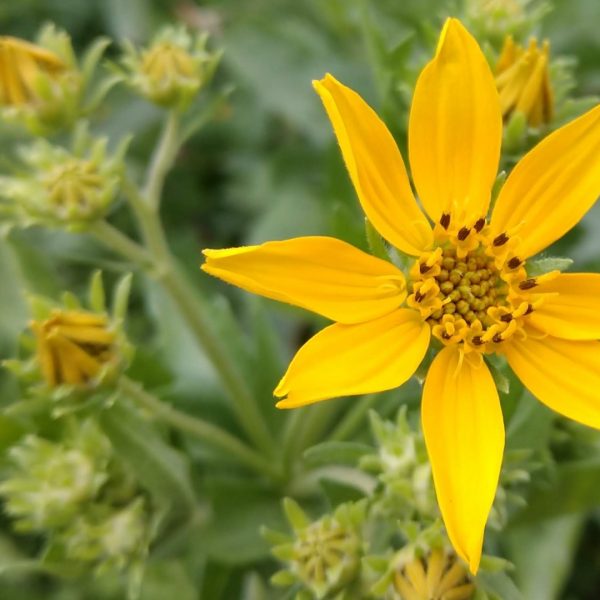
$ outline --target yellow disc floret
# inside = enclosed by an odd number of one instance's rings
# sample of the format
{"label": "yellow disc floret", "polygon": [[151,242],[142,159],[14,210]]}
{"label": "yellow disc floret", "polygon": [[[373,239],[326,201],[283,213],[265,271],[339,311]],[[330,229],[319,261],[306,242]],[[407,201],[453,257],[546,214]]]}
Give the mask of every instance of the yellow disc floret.
{"label": "yellow disc floret", "polygon": [[[495,352],[498,345],[519,331],[524,317],[530,314],[539,300],[529,292],[538,285],[540,279],[528,278],[523,261],[513,252],[518,241],[506,232],[491,238],[485,219],[479,219],[471,226],[453,227],[450,214],[443,214],[436,230],[436,245],[434,249],[424,253],[417,259],[410,272],[413,293],[407,298],[407,305],[420,311],[422,316],[430,324],[433,335],[445,345],[462,343],[465,352],[476,350],[483,352]],[[553,273],[542,277],[553,277]]]}

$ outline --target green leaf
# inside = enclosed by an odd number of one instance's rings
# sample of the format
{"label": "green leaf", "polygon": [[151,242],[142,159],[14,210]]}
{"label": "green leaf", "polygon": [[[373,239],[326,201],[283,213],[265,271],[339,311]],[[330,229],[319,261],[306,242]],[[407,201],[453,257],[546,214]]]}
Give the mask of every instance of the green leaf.
{"label": "green leaf", "polygon": [[125,405],[122,398],[100,414],[100,423],[105,433],[109,438],[114,448],[121,458],[131,469],[141,485],[149,491],[158,504],[171,510],[173,515],[182,516],[189,515],[195,508],[195,496],[189,476],[188,464],[179,453],[167,445],[159,434],[137,410]]}
{"label": "green leaf", "polygon": [[[582,529],[584,517],[578,514],[541,522],[532,523],[506,532],[503,537],[503,546],[507,548],[509,557],[516,567],[515,576],[518,585],[527,600],[546,600],[559,597],[559,593],[571,571],[571,565]],[[559,496],[553,497],[558,502]]]}
{"label": "green leaf", "polygon": [[600,455],[588,459],[563,463],[556,467],[551,483],[546,483],[533,489],[528,500],[528,506],[521,512],[516,515],[512,521],[513,525],[553,518],[558,516],[586,511],[598,506],[600,502],[600,487],[598,483],[600,479]]}
{"label": "green leaf", "polygon": [[354,466],[357,464],[361,457],[373,453],[373,447],[365,444],[354,442],[340,442],[332,441],[330,442],[324,442],[314,446],[305,451],[304,458],[309,466],[316,466],[330,464],[342,464]]}
{"label": "green leaf", "polygon": [[557,257],[548,257],[532,261],[528,261],[527,266],[528,275],[533,277],[545,274],[546,273],[557,270],[561,272],[568,269],[574,262],[571,258]]}
{"label": "green leaf", "polygon": [[0,414],[0,453],[12,445],[26,433],[26,429],[16,420],[4,415]]}
{"label": "green leaf", "polygon": [[88,295],[88,301],[91,309],[96,312],[102,313],[106,312],[105,292],[102,271],[98,269],[93,272],[90,283]]}
{"label": "green leaf", "polygon": [[[499,600],[525,600],[510,577],[505,573],[491,573],[480,571],[476,578],[476,582],[477,586],[481,586],[483,590],[491,594]],[[526,600],[532,600],[529,596]]]}

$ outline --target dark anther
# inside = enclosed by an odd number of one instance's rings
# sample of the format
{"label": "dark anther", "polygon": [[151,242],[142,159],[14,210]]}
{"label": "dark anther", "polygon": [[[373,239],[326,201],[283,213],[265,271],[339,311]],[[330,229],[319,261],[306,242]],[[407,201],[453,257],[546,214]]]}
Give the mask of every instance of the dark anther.
{"label": "dark anther", "polygon": [[418,291],[416,292],[415,293],[415,301],[417,302],[421,302],[425,296]]}
{"label": "dark anther", "polygon": [[493,245],[497,247],[504,245],[509,239],[509,238],[506,233],[503,233],[499,235],[493,240]]}
{"label": "dark anther", "polygon": [[509,314],[502,315],[500,318],[500,320],[506,323],[509,323],[513,318],[512,314],[508,313]]}
{"label": "dark anther", "polygon": [[462,227],[459,231],[457,235],[457,236],[460,241],[464,241],[468,236],[470,233],[470,228],[464,227]]}
{"label": "dark anther", "polygon": [[474,227],[475,231],[479,233],[483,228],[485,225],[485,218],[481,217],[483,218],[478,219],[474,225]]}
{"label": "dark anther", "polygon": [[443,228],[447,230],[450,224],[450,221],[451,217],[449,213],[443,213],[441,216],[440,220],[440,224]]}
{"label": "dark anther", "polygon": [[533,305],[531,304],[529,304],[527,309],[524,315],[528,315],[531,314],[534,310]]}
{"label": "dark anther", "polygon": [[431,267],[424,263],[421,263],[419,269],[421,274],[424,274],[428,272],[431,268]]}
{"label": "dark anther", "polygon": [[477,345],[478,346],[483,344],[483,342],[481,338],[481,336],[475,336],[471,339],[473,345]]}
{"label": "dark anther", "polygon": [[442,338],[446,340],[450,340],[451,338],[451,337],[445,330],[441,335]]}
{"label": "dark anther", "polygon": [[536,282],[535,278],[529,278],[519,283],[519,288],[522,290],[526,290],[531,289],[537,286],[537,282]]}
{"label": "dark anther", "polygon": [[509,260],[507,264],[510,269],[515,269],[520,266],[522,262],[519,258],[515,256]]}
{"label": "dark anther", "polygon": [[500,333],[498,333],[493,336],[492,341],[495,343],[499,343],[503,341],[502,337]]}

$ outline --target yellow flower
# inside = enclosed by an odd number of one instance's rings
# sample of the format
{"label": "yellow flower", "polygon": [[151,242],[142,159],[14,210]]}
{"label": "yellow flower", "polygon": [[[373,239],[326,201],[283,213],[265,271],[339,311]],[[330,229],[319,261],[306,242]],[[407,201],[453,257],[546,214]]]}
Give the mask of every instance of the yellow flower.
{"label": "yellow flower", "polygon": [[17,38],[5,36],[0,36],[0,104],[7,106],[19,106],[36,100],[36,87],[40,77],[51,76],[62,72],[65,68],[63,61],[55,54],[45,49]]}
{"label": "yellow flower", "polygon": [[391,389],[407,381],[424,358],[432,335],[443,345],[429,368],[423,390],[422,423],[440,508],[449,536],[457,552],[476,573],[480,561],[484,529],[498,483],[504,444],[504,425],[498,394],[484,355],[494,353],[503,354],[518,377],[539,400],[564,415],[591,426],[600,427],[600,274],[550,274],[535,278],[527,275],[524,262],[569,231],[594,203],[600,191],[600,105],[544,139],[517,164],[501,190],[490,218],[486,219],[500,154],[502,119],[494,77],[476,41],[455,18],[446,21],[435,56],[417,80],[409,122],[409,153],[414,183],[424,214],[415,200],[400,152],[387,128],[361,97],[329,75],[314,84],[331,120],[359,200],[370,222],[393,247],[415,258],[407,283],[398,267],[330,237],[308,237],[239,248],[205,251],[204,271],[255,293],[308,309],[336,321],[309,340],[298,352],[275,391],[281,408],[291,408],[338,396],[369,393]]}
{"label": "yellow flower", "polygon": [[435,549],[423,560],[416,558],[409,562],[399,571],[395,575],[393,585],[401,600],[471,600],[476,587],[470,582],[466,570],[456,559],[455,555],[445,553],[440,549]]}
{"label": "yellow flower", "polygon": [[56,310],[44,321],[32,321],[30,326],[37,338],[37,356],[43,376],[49,386],[54,387],[62,384],[75,385],[85,384],[100,373],[104,366],[115,360],[114,344],[116,339],[115,333],[109,329],[108,319],[102,315],[81,311],[62,311]]}
{"label": "yellow flower", "polygon": [[512,36],[507,36],[496,67],[496,83],[499,93],[502,113],[505,118],[509,118],[515,111],[523,114],[530,125],[535,127],[551,121],[553,114],[553,96],[549,73],[549,42],[545,41],[540,49],[536,39],[532,38],[527,49],[515,43]]}

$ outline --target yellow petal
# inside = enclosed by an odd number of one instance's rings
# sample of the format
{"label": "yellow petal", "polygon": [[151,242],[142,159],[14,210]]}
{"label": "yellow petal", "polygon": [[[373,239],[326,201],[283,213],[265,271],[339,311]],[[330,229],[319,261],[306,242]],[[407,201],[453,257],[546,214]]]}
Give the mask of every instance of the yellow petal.
{"label": "yellow petal", "polygon": [[502,119],[498,94],[490,68],[476,41],[456,19],[449,19],[444,26],[435,57],[422,71],[416,85],[409,121],[409,149],[412,174],[419,197],[429,215],[434,221],[438,221],[442,213],[449,212],[454,205],[472,219],[486,215],[492,187],[497,174],[502,134]]}
{"label": "yellow petal", "polygon": [[518,250],[520,258],[526,258],[535,254],[562,236],[574,226],[594,203],[600,192],[600,105],[549,135],[519,161],[501,190],[491,218],[492,235],[496,236],[522,224],[519,232],[521,243]]}
{"label": "yellow petal", "polygon": [[531,329],[527,338],[522,342],[514,335],[504,350],[509,363],[514,372],[535,397],[555,411],[581,423],[600,429],[600,341],[572,341],[544,335]]}
{"label": "yellow petal", "polygon": [[300,348],[273,394],[282,399],[276,405],[281,408],[292,408],[335,397],[361,394],[388,390],[399,386],[411,377],[423,358],[429,344],[430,328],[420,317],[418,312],[408,309],[400,309],[375,320],[355,325],[334,324],[321,331]]}
{"label": "yellow petal", "polygon": [[400,306],[406,296],[404,275],[390,263],[367,254],[342,241],[327,237],[302,237],[285,241],[269,242],[261,245],[219,250],[203,250],[206,260],[201,268],[208,273],[251,292],[276,300],[299,306],[343,323],[357,323],[370,320],[390,312]]}
{"label": "yellow petal", "polygon": [[423,430],[432,468],[438,501],[449,537],[456,551],[469,564],[471,572],[476,573],[480,562],[485,524],[494,499],[501,467],[504,444],[504,430],[502,413],[494,381],[485,363],[476,363],[466,359],[461,361],[460,351],[454,345],[443,349],[435,358],[426,377],[423,394],[422,415]]}
{"label": "yellow petal", "polygon": [[569,274],[559,274],[556,278],[540,284],[531,291],[535,293],[548,293],[543,302],[528,318],[529,322],[542,331],[553,336],[573,340],[600,340],[600,274]]}
{"label": "yellow petal", "polygon": [[405,253],[417,255],[430,246],[433,240],[430,226],[414,199],[402,157],[392,136],[386,126],[357,93],[340,83],[328,74],[323,80],[314,82],[315,89],[321,98],[335,131],[349,173],[364,211],[373,225],[385,239]]}

